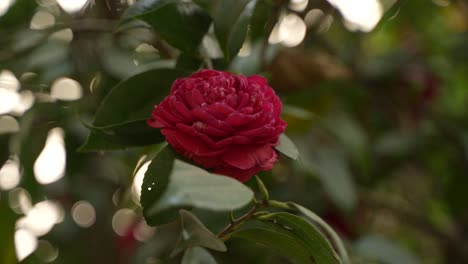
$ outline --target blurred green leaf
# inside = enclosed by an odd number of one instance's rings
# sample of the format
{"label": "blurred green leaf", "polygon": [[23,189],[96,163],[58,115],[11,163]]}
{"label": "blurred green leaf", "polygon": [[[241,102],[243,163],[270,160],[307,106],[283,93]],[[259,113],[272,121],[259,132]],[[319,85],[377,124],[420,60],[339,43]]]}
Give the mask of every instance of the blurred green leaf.
{"label": "blurred green leaf", "polygon": [[187,52],[192,52],[196,51],[203,37],[207,31],[212,20],[206,12],[194,3],[181,0],[140,0],[128,8],[122,16],[122,20],[126,21],[133,18],[143,20],[149,24],[169,43],[175,47]]}
{"label": "blurred green leaf", "polygon": [[3,30],[12,30],[20,25],[25,25],[23,26],[29,25],[32,15],[35,13],[37,5],[36,1],[24,0],[15,0],[9,8],[6,14],[0,17],[0,28]]}
{"label": "blurred green leaf", "polygon": [[262,38],[268,38],[270,32],[266,32],[269,21],[272,15],[272,10],[274,1],[262,0],[257,0],[251,19],[250,28],[250,36],[252,43]]}
{"label": "blurred green leaf", "polygon": [[287,258],[291,263],[298,264],[315,263],[312,254],[314,253],[309,251],[305,244],[289,230],[285,228],[270,222],[262,222],[256,227],[245,228],[235,232],[232,236],[234,238],[239,238],[251,241],[271,249],[279,255]]}
{"label": "blurred green leaf", "polygon": [[5,264],[13,264],[17,263],[15,252],[14,236],[15,228],[15,221],[17,217],[15,215],[8,206],[8,202],[6,198],[6,193],[0,193],[0,232],[1,236],[0,243],[0,263]]}
{"label": "blurred green leaf", "polygon": [[344,154],[336,148],[315,146],[313,151],[301,151],[303,159],[302,160],[305,168],[310,171],[317,174],[321,181],[326,192],[332,201],[341,208],[345,210],[350,210],[355,207],[357,200],[357,196],[351,172]]}
{"label": "blurred green leaf", "polygon": [[165,138],[160,132],[160,130],[148,126],[145,120],[135,121],[127,123],[99,128],[92,128],[85,143],[81,146],[79,150],[84,152],[91,151],[107,150],[126,149],[124,148],[143,146],[164,142]]}
{"label": "blurred green leaf", "polygon": [[280,143],[279,145],[274,148],[277,150],[288,157],[289,157],[295,160],[299,157],[299,152],[293,141],[287,136],[285,134],[281,134],[279,139]]}
{"label": "blurred green leaf", "polygon": [[10,153],[9,146],[9,142],[10,136],[8,135],[2,134],[4,135],[0,135],[0,168],[2,167],[4,163],[8,160]]}
{"label": "blurred green leaf", "polygon": [[[145,211],[146,218],[149,223],[154,223],[158,221],[161,214],[178,208],[191,207],[216,211],[228,211],[238,209],[249,203],[253,197],[253,192],[243,184],[229,177],[213,174],[197,167],[176,159],[169,183],[166,190],[157,202],[152,198],[153,204],[146,202]],[[153,182],[150,178],[156,180],[155,176],[145,178],[147,185],[143,185],[142,192],[146,197],[154,197],[151,191],[146,190],[154,187]],[[147,173],[151,171],[155,175],[160,170],[157,165],[152,163]],[[165,168],[165,175],[169,171]],[[163,166],[167,167],[167,163]]]}
{"label": "blurred green leaf", "polygon": [[350,264],[349,256],[343,242],[336,232],[321,218],[316,214],[310,210],[298,204],[294,203],[289,203],[294,207],[307,218],[312,222],[320,227],[326,234],[330,238],[337,249],[339,255],[343,263],[344,264]]}
{"label": "blurred green leaf", "polygon": [[209,251],[201,247],[190,247],[192,248],[188,248],[185,252],[181,263],[184,264],[215,264],[217,263],[213,256],[209,253]]}
{"label": "blurred green leaf", "polygon": [[365,236],[359,239],[354,245],[356,252],[371,259],[379,261],[386,264],[416,264],[420,263],[417,257],[413,255],[398,245],[387,239],[383,237],[374,235],[368,235],[370,236]]}
{"label": "blurred green leaf", "polygon": [[214,29],[221,48],[227,61],[231,61],[236,55],[242,46],[246,37],[248,26],[252,16],[256,1],[257,0],[240,0],[236,1],[226,0],[220,0],[213,15],[214,19]]}
{"label": "blurred green leaf", "polygon": [[197,247],[199,246],[207,248],[218,251],[225,252],[227,249],[223,241],[220,239],[203,225],[203,223],[193,214],[188,211],[184,210],[180,210],[180,214],[182,226],[182,236],[178,244],[171,255],[175,256],[182,251],[188,248]]}
{"label": "blurred green leaf", "polygon": [[178,69],[189,70],[195,71],[200,69],[202,65],[203,62],[201,58],[186,53],[182,53],[177,59],[176,66],[174,66]]}
{"label": "blurred green leaf", "polygon": [[[140,201],[146,221],[150,225],[155,225],[167,219],[159,219],[156,217],[151,217],[151,214],[148,214],[148,210],[154,206],[163,195],[167,188],[170,180],[170,176],[173,169],[173,166],[176,154],[172,147],[168,145],[157,154],[148,167],[142,184]],[[166,216],[171,220],[175,217],[173,214]]]}
{"label": "blurred green leaf", "polygon": [[289,232],[302,241],[313,258],[315,263],[319,264],[323,263],[324,264],[340,263],[339,259],[338,259],[334,250],[323,234],[309,222],[298,216],[289,213],[279,212],[281,213],[276,213],[265,216],[262,220],[266,220],[273,221],[274,223],[286,228]]}
{"label": "blurred green leaf", "polygon": [[145,120],[150,117],[152,111],[155,105],[168,95],[171,86],[174,80],[179,77],[184,76],[186,72],[173,69],[155,69],[143,72],[122,81],[110,91],[101,104],[96,114],[94,124],[101,127],[126,123],[132,121],[136,121]]}

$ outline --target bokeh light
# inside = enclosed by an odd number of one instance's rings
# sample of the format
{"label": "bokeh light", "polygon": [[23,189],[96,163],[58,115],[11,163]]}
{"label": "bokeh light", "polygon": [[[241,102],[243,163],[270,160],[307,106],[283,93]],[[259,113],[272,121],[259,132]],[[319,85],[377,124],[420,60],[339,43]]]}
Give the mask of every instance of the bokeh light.
{"label": "bokeh light", "polygon": [[34,30],[41,30],[46,29],[52,27],[55,23],[55,16],[50,13],[46,11],[38,11],[33,17],[30,24],[30,28]]}
{"label": "bokeh light", "polygon": [[14,236],[15,246],[15,250],[18,261],[21,261],[31,254],[36,250],[38,242],[36,237],[30,231],[23,229],[17,229]]}
{"label": "bokeh light", "polygon": [[[20,173],[20,169],[18,161],[15,159],[10,159],[1,167],[0,172],[0,190],[10,190],[14,188],[19,184],[21,177]],[[1,118],[0,119],[0,131],[2,126]]]}
{"label": "bokeh light", "polygon": [[295,14],[288,14],[280,19],[280,20],[275,26],[269,38],[269,43],[273,44],[280,43],[284,45],[289,47],[293,47],[299,45],[303,40],[306,34],[307,27],[302,18]]}
{"label": "bokeh light", "polygon": [[13,133],[19,131],[19,125],[16,119],[10,116],[6,115],[2,116],[0,116],[0,134],[11,133]]}
{"label": "bokeh light", "polygon": [[48,136],[44,148],[36,160],[34,164],[34,172],[36,180],[41,184],[49,184],[54,182],[58,180],[64,176],[66,164],[66,155],[65,146],[63,138],[64,131],[60,128],[55,128],[49,131]]}
{"label": "bokeh light", "polygon": [[16,213],[19,214],[25,214],[31,210],[32,206],[31,198],[29,193],[28,192],[28,191],[23,188],[18,187],[8,192],[8,198],[10,208]]}
{"label": "bokeh light", "polygon": [[64,77],[62,77],[58,79],[52,84],[51,93],[51,97],[56,99],[68,101],[71,101],[79,99],[82,97],[82,88],[80,84],[76,81],[72,79]]}
{"label": "bokeh light", "polygon": [[37,255],[39,259],[46,263],[50,263],[56,260],[59,254],[59,250],[52,245],[49,241],[45,240],[40,240],[39,239],[37,248],[35,252],[35,255]]}
{"label": "bokeh light", "polygon": [[20,92],[19,96],[19,100],[16,105],[11,111],[11,113],[15,115],[20,116],[25,112],[30,109],[33,105],[35,100],[34,94],[29,90],[24,90]]}
{"label": "bokeh light", "polygon": [[75,13],[80,11],[86,6],[89,1],[90,0],[56,0],[62,9],[69,13]]}
{"label": "bokeh light", "polygon": [[93,225],[96,219],[96,212],[94,206],[87,201],[77,201],[73,206],[71,210],[72,217],[76,224],[81,227],[85,228],[89,227]]}
{"label": "bokeh light", "polygon": [[7,70],[0,71],[0,114],[8,113],[13,110],[20,100],[20,97],[16,91],[20,88],[20,84],[18,80],[12,72]]}
{"label": "bokeh light", "polygon": [[25,216],[17,220],[16,227],[19,229],[24,229],[29,231],[37,237],[42,236],[46,234],[53,228],[55,224],[62,222],[64,217],[64,211],[60,204],[49,200],[45,200],[36,204],[27,212]]}
{"label": "bokeh light", "polygon": [[380,20],[383,14],[383,9],[381,3],[377,0],[356,0],[352,1],[344,0],[328,0],[328,2],[337,8],[343,16],[345,20],[345,26],[350,30],[354,31],[359,30],[365,32],[370,32],[377,24]]}
{"label": "bokeh light", "polygon": [[147,170],[150,163],[150,161],[149,161],[145,163],[140,167],[135,175],[132,186],[132,197],[135,203],[139,204],[140,203],[140,199],[141,187],[143,183],[144,176]]}
{"label": "bokeh light", "polygon": [[13,5],[14,1],[15,0],[1,0],[0,3],[0,16],[3,16],[8,10],[12,3]]}
{"label": "bokeh light", "polygon": [[127,233],[130,227],[134,224],[137,217],[136,213],[132,210],[127,208],[123,208],[123,209],[118,210],[114,215],[112,219],[112,227],[115,233],[119,235],[120,236],[125,236]]}

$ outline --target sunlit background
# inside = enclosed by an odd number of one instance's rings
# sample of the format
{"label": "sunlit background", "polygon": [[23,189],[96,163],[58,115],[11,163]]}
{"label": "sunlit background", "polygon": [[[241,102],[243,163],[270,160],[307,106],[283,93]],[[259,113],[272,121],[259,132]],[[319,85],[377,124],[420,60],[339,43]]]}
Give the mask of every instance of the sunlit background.
{"label": "sunlit background", "polygon": [[[7,159],[0,169],[0,199],[13,214],[15,255],[19,261],[32,257],[43,263],[126,263],[126,259],[146,260],[138,263],[156,263],[150,252],[155,230],[144,223],[139,207],[139,196],[144,175],[150,163],[136,151],[118,151],[112,154],[94,153],[78,153],[77,149],[85,140],[96,106],[114,84],[144,66],[173,67],[175,60],[163,53],[178,54],[174,50],[164,51],[164,47],[147,29],[136,29],[129,34],[121,33],[115,34],[116,22],[124,9],[136,1],[54,0],[0,0],[0,129],[1,143],[8,147]],[[290,131],[299,135],[309,128],[301,124],[315,124],[317,115],[323,114],[323,125],[328,129],[344,132],[336,136],[345,140],[352,153],[349,158],[343,149],[327,149],[312,158],[324,167],[315,167],[319,173],[340,175],[371,170],[366,154],[359,156],[361,146],[375,140],[376,153],[402,155],[419,134],[431,134],[436,128],[421,117],[437,92],[425,87],[443,81],[443,89],[456,87],[436,105],[457,121],[465,119],[466,88],[468,83],[466,69],[453,67],[450,56],[466,56],[466,44],[458,39],[466,38],[468,26],[467,4],[443,0],[423,1],[426,9],[417,14],[420,4],[400,5],[397,0],[330,0],[326,1],[292,0],[279,14],[267,39],[266,66],[258,60],[262,44],[248,37],[230,70],[247,74],[265,72],[279,92],[286,94],[284,113],[288,118]],[[272,184],[278,195],[287,199],[301,199],[327,213],[332,222],[353,239],[364,228],[358,224],[360,220],[372,222],[372,229],[389,235],[415,253],[402,250],[408,260],[419,254],[423,263],[443,263],[444,253],[433,238],[404,226],[391,211],[369,209],[359,205],[359,198],[346,196],[348,185],[371,184],[369,179],[356,183],[338,178],[345,191],[333,197],[336,182],[330,183],[319,175],[303,185],[322,186],[326,190],[302,190],[304,179],[294,170],[282,163],[273,174]],[[425,177],[442,167],[443,159],[431,152],[426,155],[435,162],[423,174],[419,165],[408,162],[392,172],[396,175],[410,175],[414,177],[392,182],[378,190],[391,189],[395,200],[404,199],[398,193],[408,181],[418,187],[410,199],[429,199],[433,187]],[[372,104],[355,95],[338,99],[327,95],[320,103],[313,100],[323,95],[294,93],[306,87],[325,87],[325,94],[335,90],[326,80],[339,80],[337,87],[353,89],[364,85],[384,86],[387,79],[379,79],[390,71],[394,93],[373,94],[378,98]],[[436,226],[451,234],[453,226],[445,201],[432,199],[428,206]],[[216,61],[222,53],[211,29],[202,42],[208,57]],[[316,146],[331,140],[321,131],[314,131],[313,135],[298,138]],[[27,6],[23,14],[17,14],[15,24],[1,24],[19,2]],[[389,105],[372,105],[389,96],[396,98],[409,98],[407,103],[382,100]],[[372,255],[368,240],[358,240],[355,246]],[[383,136],[371,126],[383,126],[390,131]],[[371,110],[353,109],[348,104],[368,105]],[[353,208],[338,214],[340,202]],[[380,106],[377,118],[365,116]],[[412,103],[417,105],[403,113],[397,111]],[[464,133],[462,147],[467,149],[467,133]],[[316,103],[316,108],[303,101],[301,97]],[[326,112],[338,104],[341,110]],[[416,96],[424,88],[422,100]],[[357,112],[343,114],[345,108]],[[450,157],[455,154],[440,147]],[[401,236],[407,229],[410,235]],[[421,126],[412,131],[419,121]],[[314,191],[320,194],[308,197]],[[342,162],[343,155],[350,159]],[[279,187],[290,188],[282,192]]]}

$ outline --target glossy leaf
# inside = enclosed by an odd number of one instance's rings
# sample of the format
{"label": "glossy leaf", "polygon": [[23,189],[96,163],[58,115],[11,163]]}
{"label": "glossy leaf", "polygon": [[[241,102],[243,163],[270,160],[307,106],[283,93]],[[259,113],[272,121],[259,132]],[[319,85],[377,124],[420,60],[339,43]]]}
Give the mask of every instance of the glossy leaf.
{"label": "glossy leaf", "polygon": [[208,14],[195,3],[181,0],[140,0],[128,8],[123,15],[123,21],[131,19],[140,19],[146,22],[150,25],[169,43],[175,47],[183,51],[190,52],[196,51],[211,23],[211,19]]}
{"label": "glossy leaf", "polygon": [[267,219],[286,228],[293,235],[304,243],[309,253],[311,253],[316,264],[325,264],[340,263],[331,245],[320,231],[314,226],[311,223],[300,217],[292,214],[282,212],[280,213],[275,213],[267,216],[262,219]]}
{"label": "glossy leaf", "polygon": [[[179,208],[190,207],[218,211],[228,211],[238,209],[249,203],[253,197],[253,192],[243,184],[229,177],[213,174],[197,167],[176,159],[167,189],[157,202],[153,198],[154,204],[146,203],[146,218],[149,223],[153,223],[158,222],[161,214],[172,211]],[[155,190],[149,190],[145,187],[153,187],[144,185],[142,191],[142,197],[153,197]],[[152,163],[150,166],[154,174],[159,171],[158,167]]]}
{"label": "glossy leaf", "polygon": [[199,246],[207,248],[218,251],[225,252],[227,249],[223,241],[220,239],[203,225],[203,224],[195,215],[188,211],[184,210],[180,210],[180,214],[182,226],[182,236],[178,244],[172,254],[173,256],[186,249],[194,247]]}
{"label": "glossy leaf", "polygon": [[171,220],[175,217],[172,213],[160,218],[148,217],[148,211],[163,195],[167,188],[169,183],[176,155],[175,151],[168,145],[157,154],[148,167],[143,181],[140,202],[143,208],[143,213],[148,224],[151,225],[155,225],[167,219]]}
{"label": "glossy leaf", "polygon": [[298,204],[294,203],[289,203],[294,207],[307,218],[322,229],[331,239],[333,243],[336,247],[339,255],[341,259],[344,264],[349,264],[351,263],[347,252],[343,242],[336,232],[321,218],[316,214],[310,210]]}
{"label": "glossy leaf", "polygon": [[213,256],[209,253],[209,251],[201,247],[191,247],[186,250],[181,263],[184,264],[215,264],[217,263]]}
{"label": "glossy leaf", "polygon": [[161,134],[159,129],[152,128],[147,125],[146,120],[139,121],[135,121],[123,124],[99,128],[92,128],[85,143],[81,146],[79,150],[84,152],[89,151],[108,150],[125,149],[125,148],[142,146],[164,142],[165,140],[164,136]]}
{"label": "glossy leaf", "polygon": [[187,74],[187,73],[179,70],[171,69],[155,69],[139,73],[124,80],[114,87],[105,98],[98,109],[95,117],[94,126],[101,127],[126,123],[133,121],[138,121],[147,119],[150,115],[154,107],[154,105],[158,103],[168,95],[171,86],[174,80]]}
{"label": "glossy leaf", "polygon": [[284,134],[281,134],[279,139],[280,143],[279,145],[274,148],[277,150],[286,156],[287,156],[295,160],[299,157],[299,152],[297,148],[291,139]]}
{"label": "glossy leaf", "polygon": [[239,238],[248,240],[271,249],[279,255],[286,257],[291,262],[295,264],[301,264],[314,263],[312,252],[308,252],[306,245],[298,238],[287,229],[270,222],[263,222],[265,223],[260,223],[258,227],[246,228],[236,232],[231,236],[234,238]]}
{"label": "glossy leaf", "polygon": [[226,60],[231,61],[236,55],[242,46],[246,37],[248,26],[252,16],[256,1],[257,0],[240,0],[236,1],[228,0],[221,0],[218,4],[213,16],[214,16],[214,30],[224,54]]}

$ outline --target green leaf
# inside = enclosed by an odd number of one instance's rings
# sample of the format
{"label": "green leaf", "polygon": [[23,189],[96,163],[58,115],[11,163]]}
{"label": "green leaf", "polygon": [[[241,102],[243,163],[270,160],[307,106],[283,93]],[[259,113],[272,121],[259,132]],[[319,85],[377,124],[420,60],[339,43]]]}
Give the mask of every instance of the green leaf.
{"label": "green leaf", "polygon": [[344,210],[351,210],[356,206],[357,200],[357,196],[352,175],[345,156],[341,149],[334,147],[317,146],[316,145],[313,150],[309,151],[305,149],[301,149],[302,158],[301,160],[306,170],[307,170],[317,175],[320,179],[327,194],[334,203]]}
{"label": "green leaf", "polygon": [[395,263],[402,264],[416,264],[421,263],[418,258],[409,252],[393,242],[389,240],[384,237],[375,235],[370,235],[360,238],[356,243],[355,241],[354,247],[358,253],[371,259],[381,261],[382,263],[391,264]]}
{"label": "green leaf", "polygon": [[213,256],[209,253],[209,251],[201,247],[191,247],[193,248],[188,248],[185,252],[185,253],[181,262],[183,264],[215,264],[217,263]]}
{"label": "green leaf", "polygon": [[286,228],[293,235],[304,243],[309,253],[311,253],[316,264],[325,264],[340,263],[333,248],[321,232],[309,222],[298,216],[289,213],[281,212],[267,215],[261,219],[269,220]]}
{"label": "green leaf", "polygon": [[18,25],[26,26],[30,22],[31,18],[35,12],[37,5],[36,1],[24,0],[17,0],[13,1],[6,14],[0,16],[0,29],[5,30],[13,30],[18,27]]}
{"label": "green leaf", "polygon": [[283,154],[295,160],[299,157],[299,152],[297,148],[290,138],[285,135],[286,134],[281,134],[279,140],[280,140],[280,144],[274,148]]}
{"label": "green leaf", "polygon": [[140,0],[128,8],[123,15],[122,20],[127,21],[130,19],[140,19],[146,22],[154,28],[168,43],[181,50],[187,52],[192,52],[196,51],[211,23],[211,19],[208,14],[195,3],[181,0]]}
{"label": "green leaf", "polygon": [[15,215],[11,210],[8,205],[6,197],[7,196],[2,194],[4,193],[0,193],[0,234],[2,235],[2,239],[0,241],[0,263],[5,264],[13,264],[17,263],[15,252],[14,238],[15,228],[15,221],[17,217]]}
{"label": "green leaf", "polygon": [[[197,167],[181,161],[176,160],[170,178],[169,185],[159,200],[152,199],[153,204],[148,203],[147,199],[145,209],[147,222],[152,223],[160,222],[161,215],[175,210],[179,208],[190,207],[218,211],[228,211],[238,209],[249,203],[253,197],[253,192],[243,184],[234,179],[225,176],[213,174]],[[142,200],[144,192],[145,197],[154,197],[153,190],[148,191],[147,189],[150,185],[144,185],[142,191]],[[152,175],[161,170],[157,165],[152,163],[147,173],[153,173]],[[168,167],[168,164],[161,164],[160,166]],[[153,182],[145,177],[148,183]],[[165,175],[169,171],[165,169]]]}
{"label": "green leaf", "polygon": [[268,24],[271,18],[274,5],[274,1],[262,0],[258,0],[253,12],[250,25],[250,37],[253,42],[262,38],[268,38],[270,32],[266,32],[267,30]]}
{"label": "green leaf", "polygon": [[257,0],[240,0],[236,1],[228,0],[220,0],[214,13],[214,30],[227,61],[231,61],[236,55],[242,46],[246,37],[248,26],[252,16],[256,1]]}
{"label": "green leaf", "polygon": [[0,168],[2,167],[4,163],[8,160],[10,153],[9,147],[9,143],[10,135],[8,135],[2,134],[4,135],[0,135]]}
{"label": "green leaf", "polygon": [[173,211],[163,217],[160,218],[148,217],[148,209],[152,207],[161,197],[166,190],[168,186],[176,154],[174,150],[168,145],[163,149],[162,149],[152,161],[148,167],[142,185],[140,202],[143,209],[143,213],[148,224],[150,225],[154,225],[171,220],[175,218]]}
{"label": "green leaf", "polygon": [[306,245],[298,238],[287,229],[270,222],[266,222],[260,223],[258,227],[249,227],[233,233],[232,238],[240,238],[255,242],[272,250],[280,255],[285,257],[294,264],[299,264],[314,263],[312,252],[308,252]]}
{"label": "green leaf", "polygon": [[207,248],[218,251],[225,252],[227,249],[223,241],[220,239],[203,225],[203,223],[193,214],[188,211],[184,210],[180,210],[180,214],[182,226],[182,235],[181,239],[175,249],[171,255],[174,256],[184,250],[188,248],[199,246]]}
{"label": "green leaf", "polygon": [[345,264],[349,264],[351,263],[347,252],[343,242],[336,232],[323,220],[316,214],[308,209],[298,204],[294,203],[289,203],[290,205],[294,207],[311,221],[315,224],[319,226],[322,230],[326,232],[327,235],[331,238],[333,243],[336,247],[343,263]]}
{"label": "green leaf", "polygon": [[122,81],[113,88],[105,98],[98,109],[95,117],[94,126],[98,126],[102,127],[127,123],[133,121],[145,120],[150,116],[155,104],[159,103],[163,99],[168,95],[171,86],[174,80],[187,74],[186,72],[173,69],[154,69],[148,71],[142,72]]}
{"label": "green leaf", "polygon": [[166,138],[161,134],[159,129],[152,128],[147,125],[146,120],[142,120],[140,121],[135,121],[123,124],[110,126],[99,128],[92,128],[85,143],[78,149],[83,152],[92,151],[105,150],[126,149],[124,148],[143,146],[164,142]]}
{"label": "green leaf", "polygon": [[176,66],[177,70],[178,69],[190,70],[195,71],[200,69],[203,63],[202,59],[200,57],[191,55],[190,54],[182,53],[182,55],[181,53],[177,59]]}

